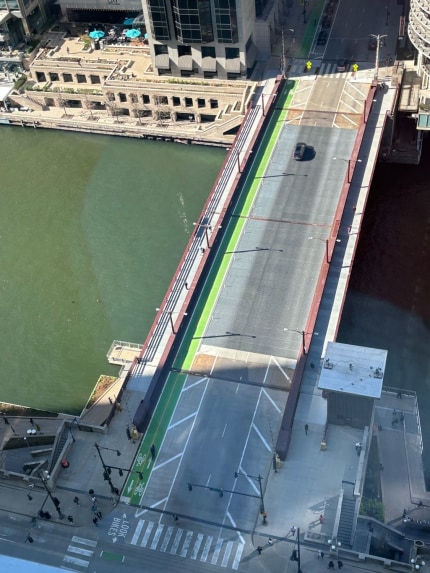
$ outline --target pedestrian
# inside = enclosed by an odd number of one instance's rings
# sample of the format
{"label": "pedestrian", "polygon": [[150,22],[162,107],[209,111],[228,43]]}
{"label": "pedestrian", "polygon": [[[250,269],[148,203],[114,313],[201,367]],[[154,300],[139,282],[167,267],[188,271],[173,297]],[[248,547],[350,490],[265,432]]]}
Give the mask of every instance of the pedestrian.
{"label": "pedestrian", "polygon": [[112,397],[108,397],[109,402],[112,406],[113,402],[112,399],[110,398]]}
{"label": "pedestrian", "polygon": [[188,287],[188,282],[185,282],[184,285],[186,290],[188,290],[189,286]]}
{"label": "pedestrian", "polygon": [[270,546],[273,545],[273,541],[272,538],[269,537],[268,539],[268,543]]}
{"label": "pedestrian", "polygon": [[30,534],[28,534],[26,540],[27,541],[30,543],[33,543],[34,539],[33,538]]}
{"label": "pedestrian", "polygon": [[328,565],[328,569],[334,569],[334,563],[333,561],[329,561]]}
{"label": "pedestrian", "polygon": [[403,518],[405,518],[407,514],[407,510],[405,508],[403,511]]}
{"label": "pedestrian", "polygon": [[98,518],[96,517],[94,517],[93,520],[92,520],[95,526],[98,527]]}
{"label": "pedestrian", "polygon": [[128,439],[131,440],[132,438],[131,433],[128,425],[126,428],[126,434]]}
{"label": "pedestrian", "polygon": [[318,559],[324,559],[324,552],[320,550],[318,552]]}
{"label": "pedestrian", "polygon": [[260,556],[261,554],[263,549],[262,546],[257,546],[257,551]]}
{"label": "pedestrian", "polygon": [[308,431],[309,427],[307,423],[305,423],[304,430],[305,430],[305,434],[308,435]]}
{"label": "pedestrian", "polygon": [[338,569],[342,569],[343,565],[343,562],[340,560],[339,559],[337,563],[338,565]]}
{"label": "pedestrian", "polygon": [[290,529],[290,534],[292,534],[292,536],[295,536],[296,531],[296,527],[293,525]]}
{"label": "pedestrian", "polygon": [[324,519],[322,514],[320,514],[319,519],[320,524],[323,524]]}
{"label": "pedestrian", "polygon": [[98,512],[97,511],[97,507],[94,503],[91,508],[91,511],[94,513]]}
{"label": "pedestrian", "polygon": [[402,392],[400,391],[398,391],[397,396],[397,398],[402,399]]}
{"label": "pedestrian", "polygon": [[4,415],[3,420],[4,418],[4,423],[7,425],[9,425],[9,421],[8,420]]}
{"label": "pedestrian", "polygon": [[73,524],[74,522],[73,516],[72,515],[68,515],[67,519],[68,519],[69,522]]}
{"label": "pedestrian", "polygon": [[94,505],[97,500],[96,496],[94,494],[91,499],[91,500]]}
{"label": "pedestrian", "polygon": [[203,255],[205,252],[205,248],[203,247],[201,247],[201,254]]}
{"label": "pedestrian", "polygon": [[101,511],[97,511],[96,514],[97,518],[101,520],[102,518],[102,513]]}
{"label": "pedestrian", "polygon": [[66,48],[67,54],[71,53],[70,52],[70,51],[69,47]]}
{"label": "pedestrian", "polygon": [[113,506],[116,506],[117,502],[114,497],[111,497],[110,500]]}
{"label": "pedestrian", "polygon": [[33,426],[34,426],[34,422],[32,418],[30,418],[29,423]]}
{"label": "pedestrian", "polygon": [[78,506],[80,506],[79,498],[76,495],[73,500],[74,503]]}
{"label": "pedestrian", "polygon": [[33,498],[28,492],[27,495],[28,499],[30,502]]}
{"label": "pedestrian", "polygon": [[178,518],[179,519],[177,515],[175,514],[174,513],[173,518],[175,523],[178,522]]}
{"label": "pedestrian", "polygon": [[150,448],[150,451],[152,460],[154,460],[156,455],[156,447],[153,443]]}

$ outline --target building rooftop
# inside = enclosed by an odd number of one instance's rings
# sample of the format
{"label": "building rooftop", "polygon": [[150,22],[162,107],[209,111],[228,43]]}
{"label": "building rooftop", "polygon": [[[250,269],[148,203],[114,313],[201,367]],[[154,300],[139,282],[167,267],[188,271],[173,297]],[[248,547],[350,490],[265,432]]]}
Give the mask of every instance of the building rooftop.
{"label": "building rooftop", "polygon": [[323,364],[318,385],[319,389],[339,392],[354,395],[380,399],[387,357],[387,350],[344,344],[330,341],[327,346],[326,357]]}

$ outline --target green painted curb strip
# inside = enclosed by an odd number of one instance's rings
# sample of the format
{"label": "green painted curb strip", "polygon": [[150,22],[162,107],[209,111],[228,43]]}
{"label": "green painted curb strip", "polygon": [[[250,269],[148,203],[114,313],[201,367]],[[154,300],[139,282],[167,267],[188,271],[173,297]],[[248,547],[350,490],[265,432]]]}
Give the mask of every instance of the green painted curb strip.
{"label": "green painted curb strip", "polygon": [[315,19],[319,21],[325,4],[325,0],[317,0],[310,13],[308,16],[308,20],[306,29],[304,37],[297,55],[297,58],[308,58],[309,54],[315,35],[316,29],[313,23]]}
{"label": "green painted curb strip", "polygon": [[[228,225],[203,288],[177,355],[173,367],[179,370],[189,370],[196,354],[219,292],[232,258],[225,253],[234,251],[237,245],[260,184],[258,177],[263,177],[280,132],[297,84],[289,80],[286,85],[259,148],[249,175]],[[166,432],[187,376],[177,372],[171,372],[167,378],[165,386],[161,394],[133,466],[133,472],[141,471],[144,479],[139,483],[134,473],[127,480],[123,493],[123,498],[129,498],[130,505],[138,505],[144,493],[155,460],[151,459],[150,448],[153,443],[158,451]]]}

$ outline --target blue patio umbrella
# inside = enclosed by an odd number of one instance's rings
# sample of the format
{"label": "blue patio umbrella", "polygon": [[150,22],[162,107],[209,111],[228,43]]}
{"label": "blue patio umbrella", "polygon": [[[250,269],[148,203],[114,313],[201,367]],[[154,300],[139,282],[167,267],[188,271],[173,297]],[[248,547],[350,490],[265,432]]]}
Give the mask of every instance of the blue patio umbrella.
{"label": "blue patio umbrella", "polygon": [[125,34],[128,38],[136,38],[140,36],[141,34],[140,30],[136,29],[129,29],[131,30],[127,30]]}
{"label": "blue patio umbrella", "polygon": [[90,38],[99,40],[105,36],[105,34],[103,31],[99,30],[94,30],[89,33]]}

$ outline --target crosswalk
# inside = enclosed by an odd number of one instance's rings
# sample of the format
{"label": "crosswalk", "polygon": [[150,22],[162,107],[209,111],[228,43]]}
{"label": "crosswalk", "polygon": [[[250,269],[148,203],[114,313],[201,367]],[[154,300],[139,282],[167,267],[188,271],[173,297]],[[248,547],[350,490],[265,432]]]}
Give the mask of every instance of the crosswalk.
{"label": "crosswalk", "polygon": [[76,536],[73,536],[71,542],[68,547],[67,552],[63,559],[63,563],[67,564],[67,568],[74,567],[79,567],[78,571],[86,571],[90,562],[89,560],[93,555],[97,542],[93,540]]}
{"label": "crosswalk", "polygon": [[315,75],[320,76],[327,76],[333,78],[341,78],[356,79],[372,77],[373,71],[370,65],[364,66],[360,63],[359,70],[355,73],[351,70],[351,65],[347,66],[347,70],[343,72],[337,72],[337,62],[323,61],[317,59],[313,60],[311,58],[312,68],[308,72],[306,69],[306,60],[302,60],[294,62],[289,69],[288,75],[291,79],[294,78],[308,79],[315,78]]}
{"label": "crosswalk", "polygon": [[175,555],[192,560],[237,570],[239,566],[244,547],[244,543],[238,540],[226,540],[174,526],[168,526],[146,520],[139,520],[134,531],[130,544],[137,546]]}

